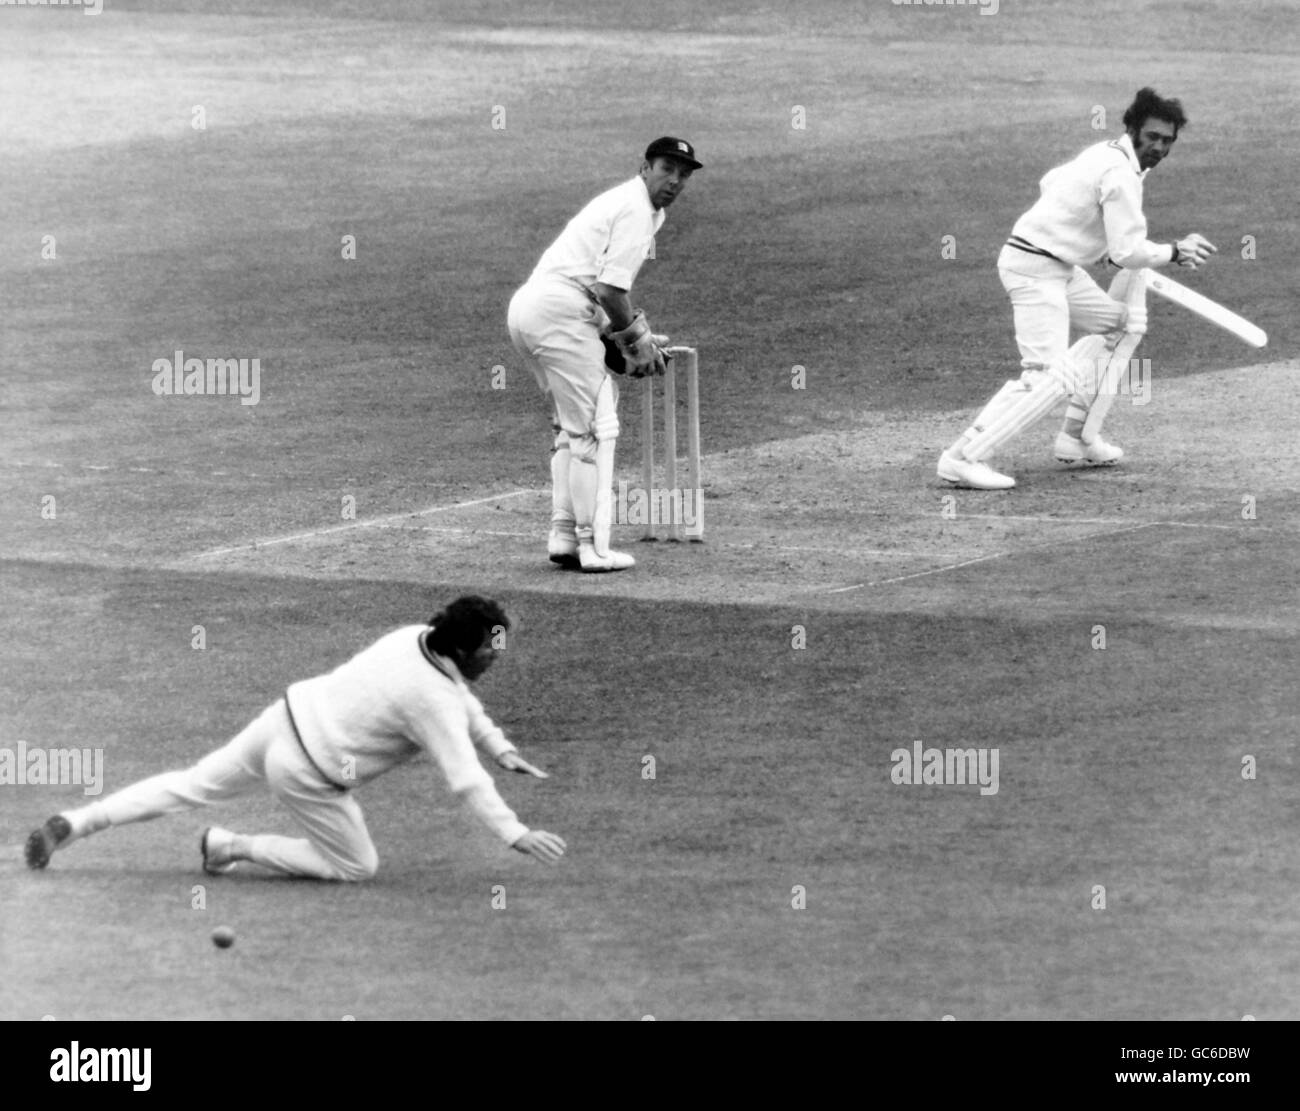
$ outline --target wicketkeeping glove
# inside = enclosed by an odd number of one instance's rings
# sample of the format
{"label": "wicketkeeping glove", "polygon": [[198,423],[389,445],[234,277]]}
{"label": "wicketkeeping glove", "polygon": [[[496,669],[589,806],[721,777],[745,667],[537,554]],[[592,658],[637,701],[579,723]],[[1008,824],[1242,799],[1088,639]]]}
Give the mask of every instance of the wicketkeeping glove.
{"label": "wicketkeeping glove", "polygon": [[620,375],[626,374],[627,370],[626,361],[616,342],[607,333],[601,333],[600,339],[604,349],[604,363],[607,369],[612,373]]}
{"label": "wicketkeeping glove", "polygon": [[[611,373],[623,375],[628,373],[627,363],[622,351],[617,344],[608,334],[602,333],[600,339],[604,348],[604,364]],[[671,341],[667,335],[652,335],[655,346],[659,348],[665,364],[672,359],[672,354],[667,348]],[[637,378],[645,375],[632,375]]]}
{"label": "wicketkeeping glove", "polygon": [[618,372],[610,363],[611,355],[610,348],[606,344],[606,365],[616,373],[625,373],[637,378],[652,374],[662,374],[665,369],[665,353],[661,348],[668,343],[668,337],[652,334],[643,310],[637,310],[630,324],[620,331],[611,331],[607,337],[614,345],[617,355],[622,357],[624,370]]}

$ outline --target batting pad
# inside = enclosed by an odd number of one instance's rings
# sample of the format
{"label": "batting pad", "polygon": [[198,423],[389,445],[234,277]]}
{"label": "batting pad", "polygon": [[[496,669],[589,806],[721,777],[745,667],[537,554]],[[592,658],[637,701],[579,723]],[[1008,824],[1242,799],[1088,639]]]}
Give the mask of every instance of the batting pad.
{"label": "batting pad", "polygon": [[1011,405],[1016,397],[1026,389],[1025,382],[1020,379],[1007,381],[977,415],[972,424],[972,431],[985,428],[998,419],[999,415]]}
{"label": "batting pad", "polygon": [[[1112,282],[1108,294],[1113,297],[1122,298],[1132,314],[1140,323],[1134,330],[1125,331],[1111,351],[1104,369],[1097,375],[1096,388],[1089,400],[1088,410],[1080,436],[1086,444],[1097,437],[1118,393],[1120,381],[1146,330],[1146,283],[1144,271],[1123,270]],[[1098,364],[1102,356],[1099,351],[1094,361]],[[1081,344],[1097,337],[1085,337]]]}
{"label": "batting pad", "polygon": [[1019,382],[1009,382],[981,413],[969,433],[970,438],[962,453],[968,461],[977,462],[991,455],[1001,446],[1048,414],[1068,393],[1059,374],[1051,371],[1026,371]]}
{"label": "batting pad", "polygon": [[1105,379],[1105,370],[1109,364],[1111,352],[1118,337],[1113,333],[1108,335],[1094,334],[1081,337],[1069,350],[1069,357],[1075,368],[1075,382],[1071,398],[1082,401],[1085,409],[1097,395]]}

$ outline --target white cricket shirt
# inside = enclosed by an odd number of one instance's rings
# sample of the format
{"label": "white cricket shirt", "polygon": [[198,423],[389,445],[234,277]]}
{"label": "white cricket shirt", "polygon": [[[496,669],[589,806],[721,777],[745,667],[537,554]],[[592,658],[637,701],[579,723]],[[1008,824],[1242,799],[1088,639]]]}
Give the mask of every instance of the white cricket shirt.
{"label": "white cricket shirt", "polygon": [[529,278],[529,282],[560,280],[588,289],[597,281],[629,291],[641,266],[650,252],[655,235],[666,218],[665,210],[653,208],[643,179],[638,176],[595,197],[575,216],[543,254]]}
{"label": "white cricket shirt", "polygon": [[1172,261],[1172,246],[1149,241],[1143,210],[1143,172],[1127,134],[1089,147],[1070,162],[1050,170],[1040,181],[1040,199],[1016,222],[1012,234],[1072,265],[1090,265],[1108,255],[1117,265],[1131,269],[1163,265]]}
{"label": "white cricket shirt", "polygon": [[329,673],[290,685],[286,698],[292,720],[307,753],[320,772],[338,787],[355,787],[426,751],[440,768],[451,790],[506,842],[511,844],[528,831],[500,796],[491,777],[479,761],[479,750],[493,759],[515,748],[491,720],[451,660],[427,652],[422,638],[429,626],[411,625],[392,631]]}

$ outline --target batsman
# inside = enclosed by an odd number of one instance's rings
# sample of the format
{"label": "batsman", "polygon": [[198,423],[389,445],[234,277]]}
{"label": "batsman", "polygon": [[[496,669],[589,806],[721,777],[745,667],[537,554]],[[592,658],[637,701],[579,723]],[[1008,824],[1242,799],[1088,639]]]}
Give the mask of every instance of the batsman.
{"label": "batsman", "polygon": [[638,175],[592,199],[570,222],[542,256],[525,284],[514,293],[506,319],[514,348],[525,359],[551,403],[554,438],[551,458],[552,508],[547,554],[552,563],[589,572],[620,571],[635,565],[632,555],[610,549],[615,448],[620,428],[617,412],[619,375],[638,377],[663,373],[668,337],[654,334],[643,310],[634,308],[629,295],[643,261],[652,255],[655,236],[666,218],[665,210],[679,196],[695,170],[702,167],[690,142],[664,136],[648,145]]}
{"label": "batsman", "polygon": [[[1101,436],[1101,426],[1147,324],[1144,270],[1175,264],[1195,271],[1218,249],[1197,232],[1168,245],[1149,241],[1142,207],[1144,177],[1169,154],[1187,120],[1179,100],[1161,98],[1151,87],[1141,88],[1123,116],[1124,135],[1089,147],[1072,161],[1051,170],[1040,181],[1040,198],[1017,222],[998,259],[999,276],[1011,300],[1022,371],[1019,379],[1008,381],[975,418],[971,425],[938,459],[938,477],[959,486],[985,490],[1013,488],[1015,481],[986,462],[997,450],[1069,397],[1064,423],[1054,442],[1054,456],[1063,462],[1101,465],[1117,463],[1124,451]],[[1105,293],[1082,268],[1107,258],[1120,270]],[[1070,327],[1089,333],[1069,348]]]}

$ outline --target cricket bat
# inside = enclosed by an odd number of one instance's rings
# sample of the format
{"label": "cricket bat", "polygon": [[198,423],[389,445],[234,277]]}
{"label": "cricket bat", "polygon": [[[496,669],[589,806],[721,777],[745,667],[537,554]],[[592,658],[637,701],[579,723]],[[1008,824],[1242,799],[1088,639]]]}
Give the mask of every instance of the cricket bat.
{"label": "cricket bat", "polygon": [[1267,345],[1267,335],[1262,329],[1223,306],[1170,278],[1146,268],[1146,285],[1149,290],[1201,316],[1236,336],[1253,347],[1261,348]]}

